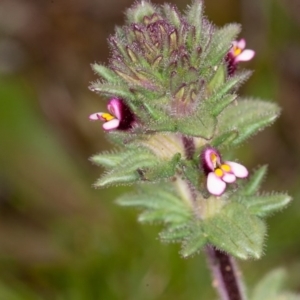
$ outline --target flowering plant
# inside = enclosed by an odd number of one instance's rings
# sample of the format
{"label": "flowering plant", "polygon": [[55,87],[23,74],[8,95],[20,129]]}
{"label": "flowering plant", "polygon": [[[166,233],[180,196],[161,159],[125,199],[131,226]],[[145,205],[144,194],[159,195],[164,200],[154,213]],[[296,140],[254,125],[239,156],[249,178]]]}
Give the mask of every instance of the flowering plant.
{"label": "flowering plant", "polygon": [[[220,299],[247,299],[238,278],[232,256],[242,259],[262,257],[266,229],[264,218],[286,206],[292,199],[284,193],[265,194],[259,191],[267,170],[265,165],[250,173],[242,164],[221,158],[228,148],[234,148],[267,126],[271,125],[279,115],[280,110],[276,104],[259,100],[245,99],[237,95],[237,89],[250,76],[251,72],[239,69],[239,63],[253,58],[255,51],[245,49],[245,40],[235,40],[240,31],[239,24],[230,24],[222,28],[217,28],[204,17],[202,0],[195,0],[183,15],[174,6],[167,4],[157,7],[143,0],[127,10],[125,26],[117,28],[115,34],[108,39],[112,55],[108,66],[94,64],[93,69],[102,79],[91,84],[90,90],[108,97],[108,113],[93,113],[89,119],[104,121],[103,127],[110,139],[123,150],[98,154],[90,158],[94,163],[106,167],[108,171],[95,183],[96,187],[125,184],[138,184],[137,192],[121,196],[117,201],[124,206],[135,206],[142,210],[139,222],[161,222],[166,226],[160,234],[161,241],[182,243],[181,255],[186,258],[204,249],[208,255],[214,276],[218,280]],[[234,280],[228,280],[231,275]]]}

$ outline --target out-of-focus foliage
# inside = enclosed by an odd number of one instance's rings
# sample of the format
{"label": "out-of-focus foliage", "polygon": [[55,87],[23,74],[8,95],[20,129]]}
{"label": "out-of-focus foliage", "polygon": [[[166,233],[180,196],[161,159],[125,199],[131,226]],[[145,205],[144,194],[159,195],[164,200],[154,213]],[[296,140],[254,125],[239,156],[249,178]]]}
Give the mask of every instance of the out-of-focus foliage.
{"label": "out-of-focus foliage", "polygon": [[[210,278],[202,255],[184,261],[178,255],[179,248],[175,245],[162,245],[155,238],[158,228],[136,225],[136,214],[118,207],[112,202],[124,189],[94,190],[91,185],[99,175],[99,170],[86,159],[92,155],[110,147],[102,132],[101,125],[88,122],[88,114],[104,109],[104,102],[87,90],[88,83],[95,79],[89,63],[96,61],[105,61],[109,55],[106,39],[113,32],[115,24],[123,24],[123,11],[133,2],[113,0],[109,5],[103,0],[58,1],[2,0],[0,4],[0,228],[0,299],[10,300],[29,299],[128,299],[132,300],[169,299],[212,299]],[[245,93],[277,101],[283,109],[281,117],[273,127],[260,134],[237,151],[249,167],[259,164],[269,164],[269,180],[263,186],[268,190],[289,190],[295,199],[288,209],[274,217],[269,218],[269,236],[264,258],[242,264],[242,269],[250,286],[257,282],[262,274],[277,266],[285,266],[289,271],[289,285],[299,290],[300,244],[298,233],[300,214],[299,190],[300,146],[300,119],[298,115],[300,104],[300,41],[299,2],[294,0],[245,1],[231,0],[221,1],[206,1],[206,15],[220,26],[228,22],[240,22],[243,26],[242,36],[246,37],[248,46],[257,51],[256,59],[248,67],[256,70],[249,83],[244,87]],[[182,10],[188,3],[176,1]]]}

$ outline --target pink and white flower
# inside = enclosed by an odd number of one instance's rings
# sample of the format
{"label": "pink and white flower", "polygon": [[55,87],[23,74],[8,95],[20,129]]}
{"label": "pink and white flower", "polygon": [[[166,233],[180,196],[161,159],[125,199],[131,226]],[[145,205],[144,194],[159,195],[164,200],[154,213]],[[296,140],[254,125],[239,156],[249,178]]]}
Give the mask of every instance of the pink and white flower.
{"label": "pink and white flower", "polygon": [[209,192],[213,195],[219,196],[223,194],[226,188],[227,183],[231,183],[235,182],[237,177],[240,178],[246,178],[248,175],[248,170],[244,166],[240,164],[235,162],[227,161],[223,162],[221,157],[218,151],[215,148],[209,147],[203,151],[201,156],[202,166],[204,172],[207,177],[207,188]]}
{"label": "pink and white flower", "polygon": [[247,61],[251,60],[254,56],[255,55],[255,51],[250,49],[245,49],[246,45],[246,43],[245,39],[241,39],[238,41],[233,41],[232,43],[232,47],[229,52],[229,53],[234,59],[235,63],[237,63],[241,61]]}
{"label": "pink and white flower", "polygon": [[228,72],[229,75],[232,75],[235,71],[239,62],[242,62],[251,60],[255,55],[255,51],[250,49],[245,49],[246,45],[246,43],[245,39],[241,39],[238,41],[234,41],[232,42],[232,46],[226,57]]}
{"label": "pink and white flower", "polygon": [[110,99],[107,105],[107,110],[108,108],[109,113],[105,112],[99,112],[91,114],[89,117],[90,120],[95,121],[100,120],[105,122],[102,126],[104,130],[108,131],[112,130],[117,129],[125,130],[130,128],[134,119],[133,115],[129,109],[124,103],[123,100],[117,98],[114,98]]}

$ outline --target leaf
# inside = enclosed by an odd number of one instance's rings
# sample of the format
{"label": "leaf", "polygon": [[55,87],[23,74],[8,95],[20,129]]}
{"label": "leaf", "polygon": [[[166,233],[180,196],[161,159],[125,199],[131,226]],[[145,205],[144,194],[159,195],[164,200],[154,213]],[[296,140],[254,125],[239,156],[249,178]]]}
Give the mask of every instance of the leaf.
{"label": "leaf", "polygon": [[283,209],[284,208],[290,203],[292,199],[289,195],[282,193],[275,193],[277,194],[263,195],[256,195],[245,197],[243,197],[241,201],[249,210],[249,212],[257,216],[261,217],[265,217],[270,215],[273,213]]}
{"label": "leaf", "polygon": [[111,70],[108,68],[100,64],[94,63],[96,64],[92,64],[92,68],[95,72],[96,74],[100,76],[104,79],[111,83],[116,83],[120,81],[119,77]]}
{"label": "leaf", "polygon": [[163,7],[164,11],[164,12],[170,23],[176,27],[177,29],[180,28],[181,22],[181,16],[180,16],[176,7],[167,3],[165,3]]}
{"label": "leaf", "polygon": [[199,112],[198,116],[190,116],[186,118],[178,119],[177,122],[177,130],[183,134],[196,137],[201,137],[206,139],[210,139],[212,137],[216,123],[216,119],[204,113],[201,115]]}
{"label": "leaf", "polygon": [[238,136],[232,143],[232,145],[237,145],[241,143],[251,136],[260,131],[267,126],[271,125],[279,115],[280,111],[279,107],[275,103],[266,102],[258,100],[243,100],[239,101],[237,105],[230,105],[222,112],[218,118],[218,125],[217,127],[220,134],[227,132],[231,130],[235,130],[239,132]]}
{"label": "leaf", "polygon": [[185,224],[177,226],[172,226],[162,231],[161,231],[159,235],[162,242],[173,243],[182,241],[185,238],[189,235],[191,230],[189,226]]}
{"label": "leaf", "polygon": [[195,36],[193,40],[194,45],[197,45],[197,47],[200,43],[201,36],[202,30],[202,22],[203,6],[203,2],[200,0],[194,0],[192,4],[189,8],[186,14],[187,22],[195,27]]}
{"label": "leaf", "polygon": [[231,144],[233,140],[237,138],[238,134],[239,133],[235,130],[233,131],[231,131],[223,133],[215,137],[214,138],[211,143],[212,146],[214,147],[218,147],[218,148],[226,146]]}
{"label": "leaf", "polygon": [[251,71],[242,71],[244,72],[240,72],[236,75],[229,78],[226,82],[216,89],[211,93],[212,95],[207,99],[205,101],[204,105],[205,109],[206,109],[210,110],[212,115],[216,116],[232,101],[236,98],[236,94],[232,94],[228,95],[226,94],[234,89],[237,89],[240,85],[248,79],[252,73]]}
{"label": "leaf", "polygon": [[161,179],[168,178],[172,176],[174,176],[176,169],[181,157],[181,153],[176,153],[170,161],[162,162],[150,168],[145,169],[147,170],[142,170],[143,178],[144,180],[151,181],[157,181]]}
{"label": "leaf", "polygon": [[90,158],[90,161],[99,166],[103,166],[108,168],[117,166],[118,165],[124,160],[125,160],[128,155],[129,157],[131,153],[132,154],[136,153],[137,150],[135,150],[131,149],[126,151],[118,152],[112,153],[114,152],[108,153],[110,152],[103,152],[95,155]]}
{"label": "leaf", "polygon": [[133,95],[128,89],[126,85],[122,84],[118,84],[102,83],[98,81],[94,83],[92,83],[92,84],[89,88],[91,91],[99,93],[110,96],[117,96],[121,98],[124,98],[128,100],[134,100],[134,96]]}
{"label": "leaf", "polygon": [[153,15],[155,12],[155,7],[148,1],[140,1],[138,2],[137,2],[130,8],[126,11],[127,22],[128,24],[137,23],[143,23],[144,17]]}
{"label": "leaf", "polygon": [[[281,298],[278,298],[280,292],[283,286],[283,284],[286,279],[286,272],[282,269],[276,269],[266,275],[258,284],[255,288],[251,300],[274,300],[278,299],[279,300]],[[289,298],[285,298],[283,299],[287,299]]]}
{"label": "leaf", "polygon": [[205,54],[202,58],[204,62],[204,66],[217,66],[227,53],[229,51],[232,41],[235,40],[241,29],[241,26],[238,24],[229,24],[216,31],[212,36],[212,38],[208,48],[206,51],[206,56]]}
{"label": "leaf", "polygon": [[227,252],[241,259],[255,258],[257,259],[261,257],[263,250],[263,243],[266,230],[265,225],[262,220],[252,215],[250,215],[243,205],[236,203],[230,203],[223,208],[218,214],[211,218],[204,220],[203,225],[203,230],[207,236],[208,241],[219,249]]}
{"label": "leaf", "polygon": [[145,211],[144,212],[140,214],[138,218],[139,222],[146,223],[159,222],[163,223],[180,224],[188,222],[189,220],[190,215],[186,213],[186,211],[178,209],[176,208],[178,207],[171,207],[167,210],[163,210]]}
{"label": "leaf", "polygon": [[246,196],[255,194],[259,190],[264,179],[266,175],[267,171],[267,165],[263,165],[254,172],[255,173],[251,175],[249,179],[244,186],[242,190],[243,195],[245,195]]}
{"label": "leaf", "polygon": [[181,251],[180,252],[183,257],[186,258],[197,253],[205,245],[207,241],[207,237],[205,232],[203,232],[201,226],[196,226],[193,231],[191,235],[183,242]]}
{"label": "leaf", "polygon": [[[171,224],[178,226],[178,224],[186,224],[190,221],[192,214],[192,208],[185,202],[180,199],[167,184],[163,185],[148,185],[140,189],[138,193],[129,194],[121,196],[117,201],[118,204],[124,206],[135,207],[144,209],[144,210],[139,217],[139,222],[161,222]],[[170,229],[173,227],[169,227]]]}
{"label": "leaf", "polygon": [[199,185],[199,177],[201,173],[199,172],[199,168],[193,161],[189,160],[182,160],[180,163],[182,170],[187,179],[191,182],[194,187],[198,187]]}
{"label": "leaf", "polygon": [[221,87],[224,83],[226,79],[226,69],[224,65],[219,65],[221,66],[218,66],[216,71],[213,76],[210,80],[207,85],[207,88],[210,95],[214,90],[216,90]]}
{"label": "leaf", "polygon": [[144,186],[139,189],[138,193],[126,194],[117,199],[117,203],[122,206],[131,206],[145,209],[156,210],[166,210],[170,207],[178,206],[180,210],[186,210],[187,205],[179,198],[167,184],[151,185]]}
{"label": "leaf", "polygon": [[101,178],[96,181],[95,186],[100,187],[108,186],[114,184],[128,184],[132,183],[141,179],[140,170],[149,167],[154,166],[160,163],[159,159],[151,153],[146,151],[145,152],[133,151],[134,152],[129,152],[127,156],[123,157],[125,159],[113,169],[102,176]]}

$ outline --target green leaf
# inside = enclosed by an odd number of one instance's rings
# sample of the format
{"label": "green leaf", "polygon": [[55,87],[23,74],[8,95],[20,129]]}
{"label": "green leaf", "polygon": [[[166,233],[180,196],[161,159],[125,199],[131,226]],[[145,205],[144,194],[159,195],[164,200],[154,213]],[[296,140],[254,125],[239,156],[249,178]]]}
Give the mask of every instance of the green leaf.
{"label": "green leaf", "polygon": [[190,215],[186,210],[179,209],[179,207],[170,207],[166,210],[161,210],[145,211],[139,215],[138,220],[143,223],[161,222],[161,223],[182,224],[183,224],[189,221]]}
{"label": "green leaf", "polygon": [[122,84],[121,84],[102,83],[98,81],[94,83],[89,87],[91,89],[90,90],[95,92],[109,96],[117,96],[121,98],[124,98],[128,100],[134,100],[134,96],[133,95],[128,89],[126,85]]}
{"label": "green leaf", "polygon": [[167,3],[165,3],[163,7],[165,14],[171,24],[175,26],[177,29],[180,28],[181,22],[181,16],[180,16],[176,7]]}
{"label": "green leaf", "polygon": [[258,192],[265,177],[267,172],[267,165],[263,165],[256,170],[253,175],[251,175],[249,179],[244,186],[242,190],[243,195],[247,196],[252,195],[253,195],[257,192]]}
{"label": "green leaf", "polygon": [[263,250],[263,244],[266,228],[262,220],[252,215],[250,215],[243,205],[236,203],[230,203],[223,208],[218,214],[211,218],[206,219],[202,224],[203,230],[207,236],[208,241],[219,249],[227,252],[241,259],[255,258],[257,259],[261,257]]}
{"label": "green leaf", "polygon": [[240,100],[237,105],[230,105],[222,112],[218,118],[218,122],[217,131],[221,134],[233,130],[237,130],[239,133],[238,137],[232,142],[232,145],[237,145],[241,143],[267,126],[271,125],[279,115],[280,111],[279,107],[275,103],[266,102],[258,100]]}
{"label": "green leaf", "polygon": [[191,182],[194,187],[198,187],[199,185],[199,176],[201,173],[199,172],[199,168],[193,161],[189,160],[182,160],[180,163],[182,170],[187,179]]}
{"label": "green leaf", "polygon": [[218,103],[212,108],[211,113],[213,116],[217,116],[230,104],[237,98],[237,95],[235,94],[228,94],[230,95],[226,95],[220,99]]}
{"label": "green leaf", "polygon": [[100,76],[104,79],[111,83],[116,83],[120,81],[120,78],[110,69],[100,64],[94,63],[96,64],[92,64],[92,68],[95,72],[96,74]]}
{"label": "green leaf", "polygon": [[198,116],[190,116],[186,118],[178,119],[177,122],[177,127],[178,131],[189,136],[200,137],[207,139],[210,139],[213,135],[216,124],[216,119],[204,113],[201,115],[199,112]]}
{"label": "green leaf", "polygon": [[151,153],[146,151],[144,152],[134,151],[128,153],[128,156],[125,156],[126,160],[124,160],[113,169],[105,174],[99,179],[95,182],[95,187],[101,187],[108,186],[114,184],[130,184],[141,179],[140,170],[144,168],[150,167],[159,164],[160,160]]}
{"label": "green leaf", "polygon": [[202,58],[204,62],[204,66],[215,66],[219,64],[221,60],[222,60],[229,50],[232,42],[236,38],[239,33],[242,27],[238,24],[229,24],[216,31],[212,36],[211,41],[205,55],[204,54]]}
{"label": "green leaf", "polygon": [[174,176],[176,169],[181,157],[181,153],[178,153],[173,156],[172,160],[164,162],[163,162],[145,170],[142,170],[143,178],[144,180],[149,181],[157,181],[161,179],[168,178],[172,176]]}
{"label": "green leaf", "polygon": [[201,35],[202,31],[202,22],[203,6],[203,2],[200,0],[194,0],[192,4],[189,8],[186,14],[187,22],[195,27],[195,36],[193,39],[193,44],[197,46],[200,44]]}
{"label": "green leaf", "polygon": [[[167,183],[163,185],[148,185],[140,188],[139,193],[128,194],[120,197],[117,201],[118,204],[124,206],[135,207],[144,209],[144,211],[139,217],[139,222],[160,222],[167,223],[173,225],[178,226],[178,224],[186,224],[190,221],[192,214],[192,208],[185,202],[176,195],[173,190]],[[169,227],[170,229],[173,227]]]}
{"label": "green leaf", "polygon": [[152,210],[167,210],[171,207],[177,206],[179,210],[186,210],[186,209],[190,210],[191,208],[186,205],[175,193],[167,184],[149,185],[141,187],[140,188],[138,193],[126,194],[117,199],[117,203],[122,206],[126,206],[142,208]]}
{"label": "green leaf", "polygon": [[93,163],[97,165],[102,166],[109,168],[120,166],[121,167],[122,162],[127,163],[128,159],[132,162],[141,155],[142,159],[144,157],[152,159],[155,157],[149,150],[141,147],[137,148],[132,147],[126,150],[122,149],[124,150],[117,152],[103,152],[95,155],[90,158],[90,159]]}
{"label": "green leaf", "polygon": [[238,135],[238,132],[236,130],[232,131],[226,132],[216,136],[211,142],[211,145],[214,147],[218,147],[218,148],[230,145],[232,142],[232,141],[236,139]]}
{"label": "green leaf", "polygon": [[207,99],[206,99],[204,104],[206,109],[210,110],[212,115],[216,116],[227,106],[236,98],[236,95],[234,94],[227,95],[227,93],[232,91],[233,89],[237,89],[240,85],[248,79],[252,73],[251,71],[243,71],[234,76],[230,77],[226,82],[212,92],[212,95]]}
{"label": "green leaf", "polygon": [[191,235],[183,242],[181,251],[181,255],[185,258],[195,254],[199,252],[205,245],[207,241],[207,237],[205,231],[204,233],[201,227],[202,226],[195,226],[193,231]]}
{"label": "green leaf", "polygon": [[168,228],[162,231],[161,231],[159,235],[162,242],[171,243],[180,242],[185,238],[190,235],[190,232],[191,230],[189,226],[185,224],[181,225],[168,227]]}
{"label": "green leaf", "polygon": [[[105,152],[100,153],[95,155],[90,158],[90,161],[95,164],[99,166],[108,167],[106,168],[114,167],[121,163],[124,158],[126,152],[127,155],[130,150],[128,151],[118,152],[113,153]],[[135,152],[135,150],[131,150],[133,152]]]}
{"label": "green leaf", "polygon": [[[280,292],[286,279],[286,272],[282,269],[276,269],[266,275],[259,283],[255,288],[251,300],[274,300],[278,299],[279,300],[281,298],[278,298]],[[289,299],[287,298],[282,298],[285,299]]]}
{"label": "green leaf", "polygon": [[221,65],[217,67],[217,71],[215,72],[213,76],[208,83],[207,88],[209,94],[212,94],[212,92],[220,88],[224,83],[226,79],[226,69],[224,65]]}
{"label": "green leaf", "polygon": [[149,1],[141,0],[143,1],[136,2],[134,6],[132,8],[128,9],[126,13],[127,21],[128,24],[137,23],[143,23],[144,17],[153,15],[155,12],[155,8]]}
{"label": "green leaf", "polygon": [[277,193],[279,194],[261,195],[256,195],[245,197],[243,197],[241,201],[249,210],[249,212],[260,217],[265,217],[270,215],[273,213],[283,209],[284,208],[290,203],[292,199],[289,195],[282,193]]}

